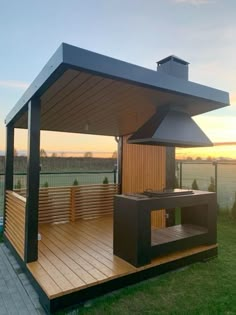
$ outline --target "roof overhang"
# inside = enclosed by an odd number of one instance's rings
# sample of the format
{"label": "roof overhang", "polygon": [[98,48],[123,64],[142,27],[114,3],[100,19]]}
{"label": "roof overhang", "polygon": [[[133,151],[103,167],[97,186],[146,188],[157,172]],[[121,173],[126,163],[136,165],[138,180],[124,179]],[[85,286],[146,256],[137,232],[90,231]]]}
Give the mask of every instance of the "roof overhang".
{"label": "roof overhang", "polygon": [[191,116],[197,115],[229,105],[229,93],[174,77],[161,72],[154,71],[66,44],[62,44],[55,53],[6,118],[6,124],[14,123],[15,128],[27,128],[27,105],[31,98],[41,98],[41,130],[45,130],[115,136],[131,134],[143,125],[158,109],[173,105]]}

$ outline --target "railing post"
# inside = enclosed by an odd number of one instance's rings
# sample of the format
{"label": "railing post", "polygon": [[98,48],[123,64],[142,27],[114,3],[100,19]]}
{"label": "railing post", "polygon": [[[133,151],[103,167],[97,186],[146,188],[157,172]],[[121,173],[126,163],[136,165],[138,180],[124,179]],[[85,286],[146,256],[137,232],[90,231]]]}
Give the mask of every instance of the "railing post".
{"label": "railing post", "polygon": [[180,188],[182,188],[182,161],[180,161]]}
{"label": "railing post", "polygon": [[213,164],[215,168],[215,187],[216,197],[217,199],[218,185],[218,165],[217,161],[214,161]]}

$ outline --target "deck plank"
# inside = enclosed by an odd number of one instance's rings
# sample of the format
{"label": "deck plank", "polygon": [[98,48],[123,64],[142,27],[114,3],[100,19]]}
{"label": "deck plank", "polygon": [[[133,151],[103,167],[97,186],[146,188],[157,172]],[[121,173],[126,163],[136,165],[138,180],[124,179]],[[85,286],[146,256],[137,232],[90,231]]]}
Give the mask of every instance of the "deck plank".
{"label": "deck plank", "polygon": [[[125,269],[127,269],[127,263],[124,263],[124,261],[117,257],[113,255],[113,249],[114,248],[110,247],[110,251],[108,252],[101,247],[98,239],[94,239],[96,240],[96,243],[93,239],[92,241],[87,239],[81,231],[80,231],[72,225],[72,228],[67,225],[60,225],[60,229],[62,229],[65,234],[62,234],[68,237],[74,242],[76,241],[76,244],[78,244],[78,240],[82,246],[84,250],[88,250],[91,255],[91,251],[93,251],[92,255],[96,255],[96,257],[99,253],[99,257],[104,256],[103,258],[105,258],[107,263],[107,259],[111,261],[115,266],[119,268],[124,264]],[[61,230],[60,233],[62,233]]]}
{"label": "deck plank", "polygon": [[92,283],[97,281],[88,271],[89,269],[93,269],[91,265],[84,260],[79,256],[72,255],[71,251],[66,248],[66,246],[61,246],[60,241],[59,241],[51,236],[48,239],[44,233],[42,233],[42,238],[44,243],[59,259],[63,260],[65,264],[80,276],[83,281],[87,284]]}
{"label": "deck plank", "polygon": [[47,257],[43,255],[41,251],[39,251],[38,255],[40,262],[41,265],[45,270],[48,274],[50,274],[53,279],[56,279],[56,282],[57,284],[63,292],[68,292],[72,291],[73,287],[72,285],[56,267],[49,261]]}
{"label": "deck plank", "polygon": [[[114,263],[114,261],[110,260],[109,260],[100,253],[99,252],[94,250],[88,246],[83,244],[80,239],[76,239],[75,235],[71,234],[60,229],[58,229],[58,226],[55,226],[51,232],[53,235],[53,237],[57,237],[59,239],[64,250],[66,250],[66,248],[70,248],[74,253],[74,255],[78,252],[86,261],[91,263],[96,269],[104,273],[109,277],[114,276],[114,272],[116,274],[123,271],[123,269],[119,265]],[[117,261],[117,257],[113,256],[113,260]],[[120,265],[122,265],[121,262]]]}
{"label": "deck plank", "polygon": [[39,253],[47,257],[50,262],[51,263],[61,272],[72,285],[75,288],[79,287],[77,286],[82,286],[86,284],[79,276],[75,273],[61,260],[49,249],[42,243],[44,242],[39,242]]}
{"label": "deck plank", "polygon": [[[169,262],[176,260],[183,257],[210,249],[212,246],[201,246],[188,250],[178,252],[154,259],[151,264],[138,268],[131,265],[113,254],[113,222],[112,215],[97,219],[85,220],[79,220],[73,223],[57,224],[40,224],[39,229],[41,236],[39,243],[39,256],[38,261],[27,264],[28,269],[47,295],[49,299],[52,299],[99,284],[117,278]],[[183,236],[181,229],[176,228],[176,231],[169,233],[173,238],[173,233],[179,237]],[[164,234],[160,237],[164,239],[168,236]]]}
{"label": "deck plank", "polygon": [[30,263],[27,264],[27,267],[37,281],[45,292],[50,298],[54,298],[62,295],[62,291],[60,288],[52,278],[41,265],[40,262],[40,260],[38,260],[38,261]]}

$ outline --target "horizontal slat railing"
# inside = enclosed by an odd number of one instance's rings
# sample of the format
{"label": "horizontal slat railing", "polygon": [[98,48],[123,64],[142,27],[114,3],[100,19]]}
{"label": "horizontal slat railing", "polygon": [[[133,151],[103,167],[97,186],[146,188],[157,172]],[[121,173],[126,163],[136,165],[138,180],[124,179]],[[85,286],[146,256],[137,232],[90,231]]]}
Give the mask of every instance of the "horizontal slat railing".
{"label": "horizontal slat railing", "polygon": [[5,220],[5,224],[4,233],[16,250],[22,259],[24,259],[24,252],[25,230],[25,216],[26,198],[13,191],[6,191],[6,199]]}
{"label": "horizontal slat railing", "polygon": [[[89,219],[113,213],[113,203],[114,197],[118,192],[118,184],[95,184],[93,185],[82,185],[66,187],[54,187],[40,188],[39,199],[39,223],[59,223],[73,221],[80,219]],[[23,196],[25,196],[25,190],[17,190],[17,192]]]}
{"label": "horizontal slat railing", "polygon": [[71,187],[50,187],[48,188],[41,188],[39,196],[39,223],[51,223],[70,222],[70,203]]}
{"label": "horizontal slat railing", "polygon": [[76,188],[72,187],[72,197],[74,194],[74,209],[72,208],[71,216],[72,220],[83,219],[89,219],[105,215],[112,214],[113,212],[114,195],[118,194],[118,185],[114,184],[102,184],[98,185],[88,185],[76,186]]}

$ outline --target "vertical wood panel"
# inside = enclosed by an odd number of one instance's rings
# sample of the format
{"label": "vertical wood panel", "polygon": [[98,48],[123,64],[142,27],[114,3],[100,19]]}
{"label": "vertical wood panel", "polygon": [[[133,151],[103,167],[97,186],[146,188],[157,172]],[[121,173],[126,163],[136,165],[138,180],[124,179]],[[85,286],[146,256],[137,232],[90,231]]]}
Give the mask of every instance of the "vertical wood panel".
{"label": "vertical wood panel", "polygon": [[[129,136],[125,136],[127,137],[123,137],[123,147],[122,170],[122,193],[138,192],[142,192],[146,189],[154,189],[156,190],[164,188],[166,183],[166,151],[165,147],[157,146],[142,145],[128,144],[127,140]],[[151,218],[152,220],[152,226],[159,227],[165,227],[165,209],[160,211],[153,211]]]}

